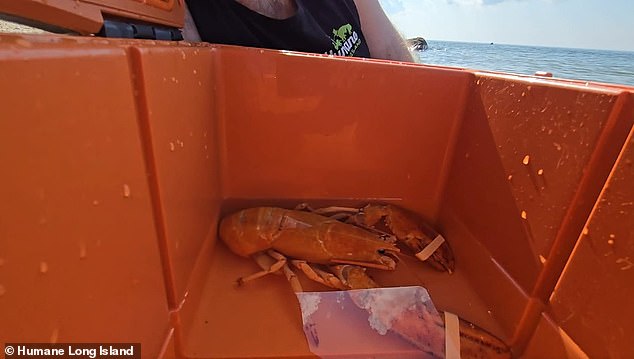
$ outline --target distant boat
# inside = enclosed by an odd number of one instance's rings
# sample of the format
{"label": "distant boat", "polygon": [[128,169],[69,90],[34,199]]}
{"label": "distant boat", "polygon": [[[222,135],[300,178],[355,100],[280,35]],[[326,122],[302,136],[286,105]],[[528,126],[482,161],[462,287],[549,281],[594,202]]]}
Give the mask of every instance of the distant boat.
{"label": "distant boat", "polygon": [[424,51],[428,49],[428,45],[426,41],[423,37],[414,37],[416,38],[411,38],[406,40],[409,47],[417,51]]}

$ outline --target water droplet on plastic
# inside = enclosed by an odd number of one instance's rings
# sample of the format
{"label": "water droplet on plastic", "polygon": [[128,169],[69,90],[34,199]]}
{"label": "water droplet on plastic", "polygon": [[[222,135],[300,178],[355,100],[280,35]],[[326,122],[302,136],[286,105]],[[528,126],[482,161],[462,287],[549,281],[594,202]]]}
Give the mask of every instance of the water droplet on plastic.
{"label": "water droplet on plastic", "polygon": [[192,71],[195,76],[197,74],[197,70],[196,69],[192,69],[194,70]]}
{"label": "water droplet on plastic", "polygon": [[628,270],[634,267],[634,262],[633,264],[629,257],[624,257],[626,258],[620,258],[616,260],[616,263],[619,264],[625,264],[619,269],[622,270]]}
{"label": "water droplet on plastic", "polygon": [[465,153],[465,157],[467,160],[470,156],[470,154],[469,153]]}
{"label": "water droplet on plastic", "polygon": [[40,262],[39,269],[40,269],[40,273],[45,274],[48,272],[49,268],[47,262]]}
{"label": "water droplet on plastic", "polygon": [[510,175],[507,177],[508,181],[512,181],[513,176],[511,175]]}
{"label": "water droplet on plastic", "polygon": [[611,234],[608,236],[612,239],[616,238],[615,237],[615,234]]}
{"label": "water droplet on plastic", "polygon": [[553,143],[553,144],[556,148],[559,152],[560,151],[562,150],[562,146],[561,145],[557,143]]}
{"label": "water droplet on plastic", "polygon": [[87,248],[85,244],[86,243],[81,242],[79,245],[79,258],[81,259],[85,259],[87,256]]}
{"label": "water droplet on plastic", "polygon": [[131,191],[129,185],[125,184],[123,186],[123,195],[125,198],[129,198],[131,194]]}
{"label": "water droplet on plastic", "polygon": [[527,155],[523,158],[522,162],[524,165],[528,165],[530,160],[530,156],[528,155]]}
{"label": "water droplet on plastic", "polygon": [[521,211],[521,218],[526,220],[527,218],[527,212],[525,211]]}
{"label": "water droplet on plastic", "polygon": [[583,229],[582,234],[587,236],[589,232],[588,228],[587,227]]}
{"label": "water droplet on plastic", "polygon": [[4,286],[0,284],[0,297],[6,294],[7,291],[5,287]]}
{"label": "water droplet on plastic", "polygon": [[542,264],[544,264],[546,262],[546,258],[542,255],[539,255],[539,259]]}
{"label": "water droplet on plastic", "polygon": [[608,245],[614,245],[615,241],[612,239],[610,239],[607,241]]}
{"label": "water droplet on plastic", "polygon": [[184,146],[184,142],[183,141],[179,141],[179,144],[182,149]]}
{"label": "water droplet on plastic", "polygon": [[55,328],[51,334],[50,339],[49,337],[49,342],[53,344],[57,343],[59,336],[59,329],[57,328]]}
{"label": "water droplet on plastic", "polygon": [[170,151],[173,152],[175,151],[175,144],[172,142],[169,143],[170,149]]}
{"label": "water droplet on plastic", "polygon": [[543,169],[539,169],[537,173],[537,174],[541,176],[542,175],[544,174],[544,170]]}
{"label": "water droplet on plastic", "polygon": [[91,203],[95,206],[99,205],[100,202],[97,200],[95,200]]}

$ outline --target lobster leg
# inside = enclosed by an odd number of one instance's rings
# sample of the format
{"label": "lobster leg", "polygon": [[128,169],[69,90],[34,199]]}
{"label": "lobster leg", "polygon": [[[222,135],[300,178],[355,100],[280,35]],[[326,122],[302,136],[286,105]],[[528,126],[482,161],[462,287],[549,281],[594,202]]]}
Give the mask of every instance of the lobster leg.
{"label": "lobster leg", "polygon": [[377,288],[380,286],[369,277],[366,272],[366,268],[354,265],[336,265],[331,267],[331,269],[339,279],[346,287],[345,289],[364,289]]}
{"label": "lobster leg", "polygon": [[347,207],[335,207],[337,206],[315,209],[311,207],[306,203],[301,203],[295,207],[295,210],[313,212],[311,213],[319,214],[326,217],[344,222],[346,222],[352,215],[356,214],[359,210],[355,208]]}
{"label": "lobster leg", "polygon": [[[246,281],[256,279],[268,274],[284,274],[286,278],[289,282],[294,292],[302,292],[303,290],[299,281],[295,273],[290,268],[287,263],[287,259],[282,255],[277,252],[271,250],[266,252],[260,252],[252,256],[255,261],[263,270],[247,277],[238,279],[238,283],[242,284]],[[284,262],[283,263],[280,268],[280,261]],[[274,253],[267,253],[272,252]]]}
{"label": "lobster leg", "polygon": [[288,264],[284,264],[282,268],[283,274],[287,277],[285,278],[289,281],[294,292],[302,292],[303,290],[299,281],[297,277],[293,271],[289,268]]}
{"label": "lobster leg", "polygon": [[244,284],[244,283],[264,276],[268,274],[274,273],[278,271],[283,268],[287,261],[286,257],[279,253],[273,250],[267,250],[265,253],[261,252],[254,255],[256,262],[261,266],[266,261],[261,258],[258,259],[257,256],[267,255],[271,257],[277,261],[267,268],[265,268],[261,271],[252,274],[248,276],[238,278],[237,283],[239,286]]}
{"label": "lobster leg", "polygon": [[295,207],[295,210],[303,210],[326,216],[333,214],[339,214],[346,213],[350,216],[355,214],[359,212],[358,208],[349,207],[333,206],[320,208],[316,209],[311,207],[308,203],[301,203]]}
{"label": "lobster leg", "polygon": [[292,260],[291,263],[300,270],[310,279],[326,286],[336,289],[345,290],[346,286],[341,282],[341,280],[331,273],[327,272],[316,267],[312,265],[305,261],[296,260]]}

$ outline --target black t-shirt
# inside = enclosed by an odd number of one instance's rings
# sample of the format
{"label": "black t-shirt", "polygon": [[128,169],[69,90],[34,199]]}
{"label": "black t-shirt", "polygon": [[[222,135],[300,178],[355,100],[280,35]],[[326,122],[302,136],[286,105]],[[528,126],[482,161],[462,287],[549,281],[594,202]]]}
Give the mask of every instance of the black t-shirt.
{"label": "black t-shirt", "polygon": [[234,0],[187,0],[187,4],[202,41],[213,43],[275,49],[329,54],[343,56],[370,57],[369,49],[361,30],[359,16],[353,0],[295,0],[297,5],[297,13],[289,18],[280,20],[270,18],[249,9]]}

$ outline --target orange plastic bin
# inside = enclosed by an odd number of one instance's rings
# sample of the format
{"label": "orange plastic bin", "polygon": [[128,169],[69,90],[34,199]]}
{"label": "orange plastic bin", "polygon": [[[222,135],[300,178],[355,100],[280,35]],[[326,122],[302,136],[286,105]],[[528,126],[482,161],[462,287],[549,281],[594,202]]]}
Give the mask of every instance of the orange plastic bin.
{"label": "orange plastic bin", "polygon": [[[258,270],[256,264],[231,254],[217,238],[217,224],[222,215],[249,206],[275,205],[292,207],[301,202],[322,205],[360,205],[370,202],[394,203],[417,212],[441,231],[455,252],[457,269],[453,275],[438,273],[405,256],[395,272],[371,272],[382,286],[421,285],[428,288],[436,306],[484,327],[511,345],[517,357],[535,358],[577,355],[631,357],[632,313],[618,293],[631,293],[634,281],[625,258],[632,258],[631,209],[617,204],[632,202],[631,131],[634,120],[634,89],[625,87],[438,67],[223,46],[63,37],[2,35],[0,41],[1,168],[0,213],[0,342],[141,342],[144,357],[203,358],[310,357],[295,296],[283,277],[268,276],[236,289],[235,278]],[[587,233],[604,247],[614,233],[612,257],[598,259],[587,253]],[[568,318],[568,312],[590,311],[580,301],[578,290],[595,299],[591,302],[614,307]],[[609,262],[612,267],[595,271],[590,269]],[[583,285],[580,276],[600,286]],[[606,331],[597,331],[584,325],[589,322]],[[324,289],[306,282],[308,289]]]}

